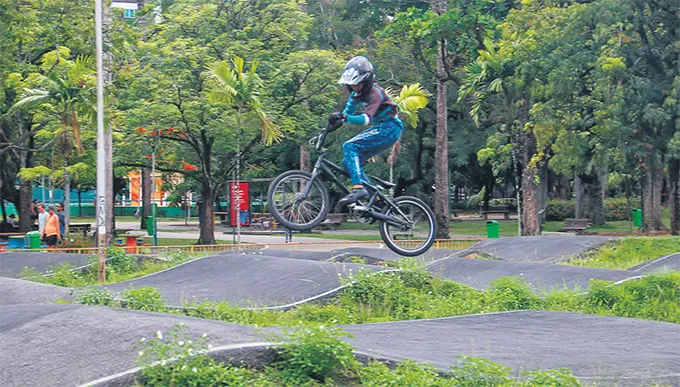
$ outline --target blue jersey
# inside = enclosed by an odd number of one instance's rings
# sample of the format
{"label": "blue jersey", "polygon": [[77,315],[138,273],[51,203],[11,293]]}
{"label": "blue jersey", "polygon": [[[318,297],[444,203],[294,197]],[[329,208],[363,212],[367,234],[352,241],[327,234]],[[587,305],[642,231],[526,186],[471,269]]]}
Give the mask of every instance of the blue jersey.
{"label": "blue jersey", "polygon": [[[397,106],[380,86],[374,85],[370,91],[361,93],[351,92],[343,112],[347,117],[346,121],[351,124],[364,125],[380,123],[396,117],[398,113]],[[356,115],[356,111],[359,104],[363,110],[362,114]]]}

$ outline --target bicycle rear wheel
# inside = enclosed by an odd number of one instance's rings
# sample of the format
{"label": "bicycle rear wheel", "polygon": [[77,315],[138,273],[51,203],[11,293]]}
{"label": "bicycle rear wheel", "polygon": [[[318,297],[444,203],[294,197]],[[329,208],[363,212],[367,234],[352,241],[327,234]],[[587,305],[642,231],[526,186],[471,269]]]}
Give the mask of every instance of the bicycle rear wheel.
{"label": "bicycle rear wheel", "polygon": [[416,256],[425,253],[432,245],[435,239],[436,231],[436,225],[434,215],[430,207],[418,198],[407,196],[404,196],[394,199],[395,207],[388,205],[384,213],[406,222],[412,226],[406,229],[391,225],[384,221],[381,221],[379,229],[382,238],[386,245],[393,251],[404,256]]}
{"label": "bicycle rear wheel", "polygon": [[[310,230],[320,224],[325,218],[329,210],[329,200],[326,188],[318,178],[311,182],[311,174],[303,171],[288,171],[278,176],[270,185],[267,196],[270,214],[285,228],[298,231]],[[303,197],[304,191],[310,183],[312,184],[307,196]]]}

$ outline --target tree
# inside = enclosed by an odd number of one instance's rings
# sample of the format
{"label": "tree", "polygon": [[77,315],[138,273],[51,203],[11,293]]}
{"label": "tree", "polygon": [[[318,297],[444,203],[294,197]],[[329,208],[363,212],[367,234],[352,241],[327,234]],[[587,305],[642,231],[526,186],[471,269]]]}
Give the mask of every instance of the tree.
{"label": "tree", "polygon": [[[69,60],[70,50],[66,47],[60,47],[43,55],[41,62],[41,70],[47,74],[36,73],[28,76],[27,84],[35,82],[40,88],[25,87],[7,114],[11,114],[21,109],[40,105],[42,115],[56,117],[61,127],[53,133],[56,137],[54,144],[59,155],[63,157],[62,165],[64,186],[64,212],[66,220],[67,233],[70,216],[70,175],[68,167],[74,145],[79,156],[84,152],[78,116],[91,120],[95,115],[94,99],[93,90],[96,80],[94,73],[94,60],[88,56],[79,56],[73,61]],[[21,74],[10,74],[16,82],[23,82]]]}
{"label": "tree", "polygon": [[[209,86],[208,99],[214,102],[226,103],[235,111],[237,132],[237,145],[235,165],[235,180],[238,187],[241,177],[241,138],[245,117],[248,112],[256,113],[262,128],[261,138],[264,143],[270,145],[281,140],[281,130],[275,125],[267,115],[260,101],[259,94],[264,85],[256,73],[258,61],[252,62],[250,69],[244,72],[245,61],[237,56],[232,60],[233,68],[225,61],[217,62],[209,67],[209,75],[214,82]],[[240,244],[241,221],[237,220],[237,240]],[[230,203],[232,208],[240,209],[239,195],[237,195],[236,203]]]}

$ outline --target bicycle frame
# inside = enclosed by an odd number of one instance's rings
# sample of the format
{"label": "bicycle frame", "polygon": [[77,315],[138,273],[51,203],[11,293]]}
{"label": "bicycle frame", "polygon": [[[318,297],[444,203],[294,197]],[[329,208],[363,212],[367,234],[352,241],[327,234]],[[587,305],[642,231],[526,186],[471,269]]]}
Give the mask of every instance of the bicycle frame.
{"label": "bicycle frame", "polygon": [[[349,195],[350,191],[338,178],[336,173],[350,178],[349,174],[345,169],[326,159],[327,150],[322,149],[328,130],[327,126],[317,138],[316,149],[319,155],[314,167],[311,178],[303,193],[302,198],[306,198],[308,196],[314,181],[321,176],[329,179],[345,193]],[[412,225],[390,215],[386,215],[380,212],[371,210],[377,200],[381,200],[400,213],[403,217],[407,217],[396,204],[388,197],[382,194],[379,187],[366,183],[365,186],[371,195],[369,202],[364,208],[372,217],[378,220],[384,221],[393,226],[403,228],[408,228]]]}

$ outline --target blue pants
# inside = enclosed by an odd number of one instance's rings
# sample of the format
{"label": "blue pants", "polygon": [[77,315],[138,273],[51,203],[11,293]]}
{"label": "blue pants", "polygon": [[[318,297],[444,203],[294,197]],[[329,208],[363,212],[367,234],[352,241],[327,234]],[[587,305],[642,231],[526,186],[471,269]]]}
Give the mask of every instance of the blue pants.
{"label": "blue pants", "polygon": [[343,154],[344,152],[343,164],[347,172],[350,174],[353,185],[362,185],[365,183],[370,183],[361,166],[370,158],[391,147],[398,141],[401,135],[403,127],[403,124],[397,117],[389,120],[376,124],[360,133],[343,144]]}

